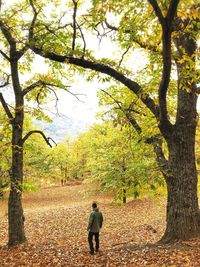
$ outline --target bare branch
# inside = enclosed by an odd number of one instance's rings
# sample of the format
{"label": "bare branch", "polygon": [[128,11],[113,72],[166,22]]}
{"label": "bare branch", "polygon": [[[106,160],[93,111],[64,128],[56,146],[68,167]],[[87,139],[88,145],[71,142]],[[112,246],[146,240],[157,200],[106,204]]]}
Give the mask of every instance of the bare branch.
{"label": "bare branch", "polygon": [[83,49],[83,53],[82,57],[83,59],[85,54],[86,48],[86,43],[85,38],[82,31],[81,27],[77,22],[77,26],[80,32],[83,42],[84,46]]}
{"label": "bare branch", "polygon": [[23,95],[25,95],[37,87],[43,86],[44,87],[53,87],[57,88],[66,89],[68,87],[69,87],[71,86],[59,85],[55,83],[46,82],[42,80],[39,80],[35,82],[23,90]]}
{"label": "bare branch", "polygon": [[130,46],[128,46],[128,47],[122,55],[121,59],[118,66],[120,67],[125,56],[128,52],[130,50]]}
{"label": "bare branch", "polygon": [[9,119],[11,124],[12,124],[14,118],[11,112],[10,111],[10,110],[1,92],[0,94],[0,100],[5,112],[6,112],[7,115]]}
{"label": "bare branch", "polygon": [[74,7],[73,18],[73,32],[72,47],[72,56],[73,54],[73,53],[75,49],[76,35],[76,20],[77,8],[78,2],[75,0],[73,0]]}
{"label": "bare branch", "polygon": [[52,146],[49,141],[50,140],[54,142],[56,144],[53,140],[53,139],[49,137],[47,138],[43,132],[39,130],[33,130],[31,131],[30,131],[26,134],[22,140],[23,144],[26,142],[26,141],[31,135],[36,133],[42,135],[42,136],[46,142],[48,146],[49,145],[51,148]]}
{"label": "bare branch", "polygon": [[130,113],[131,112],[128,112],[124,109],[120,103],[120,101],[118,101],[110,94],[106,91],[102,89],[101,90],[101,91],[108,95],[114,102],[114,104],[115,102],[121,111],[122,111],[126,118],[131,124],[135,129],[138,134],[141,134],[142,130],[141,128],[135,119]]}

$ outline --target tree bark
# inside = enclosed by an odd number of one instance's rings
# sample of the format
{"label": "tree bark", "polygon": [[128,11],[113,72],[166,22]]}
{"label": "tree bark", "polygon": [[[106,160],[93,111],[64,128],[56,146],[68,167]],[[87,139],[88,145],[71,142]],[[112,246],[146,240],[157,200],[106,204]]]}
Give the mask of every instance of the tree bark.
{"label": "tree bark", "polygon": [[12,163],[11,182],[9,198],[8,207],[8,233],[9,235],[8,246],[12,246],[26,241],[25,233],[24,228],[24,217],[22,205],[22,194],[23,172],[23,140],[22,136],[23,132],[24,112],[24,104],[23,95],[20,86],[18,74],[18,63],[14,59],[11,63],[11,68],[13,87],[15,94],[15,116],[12,123]]}
{"label": "tree bark", "polygon": [[167,177],[166,179],[168,195],[167,202],[167,225],[165,233],[161,241],[166,242],[172,241],[176,239],[187,239],[200,234],[200,220],[198,203],[197,188],[197,174],[195,162],[194,145],[195,140],[194,135],[194,129],[189,130],[188,127],[179,127],[175,131],[168,143],[169,149],[169,168],[171,173]]}
{"label": "tree bark", "polygon": [[8,216],[9,226],[8,231],[9,235],[8,246],[12,246],[21,243],[25,242],[26,240],[24,229],[24,217],[22,205],[22,198],[21,200],[22,194],[23,172],[23,155],[22,134],[22,130],[16,123],[13,127],[12,148],[12,164],[11,185],[8,206]]}

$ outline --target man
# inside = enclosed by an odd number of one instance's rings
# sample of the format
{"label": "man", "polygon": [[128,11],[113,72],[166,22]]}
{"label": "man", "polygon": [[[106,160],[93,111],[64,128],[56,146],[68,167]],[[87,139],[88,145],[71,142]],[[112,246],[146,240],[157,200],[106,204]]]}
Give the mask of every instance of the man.
{"label": "man", "polygon": [[93,255],[94,255],[94,249],[93,240],[93,236],[95,237],[95,241],[96,245],[95,249],[97,253],[99,249],[99,232],[102,226],[103,222],[103,216],[102,214],[97,207],[97,203],[95,202],[93,202],[92,207],[93,210],[91,214],[90,214],[88,226],[87,231],[88,229],[88,239],[90,250],[90,254]]}

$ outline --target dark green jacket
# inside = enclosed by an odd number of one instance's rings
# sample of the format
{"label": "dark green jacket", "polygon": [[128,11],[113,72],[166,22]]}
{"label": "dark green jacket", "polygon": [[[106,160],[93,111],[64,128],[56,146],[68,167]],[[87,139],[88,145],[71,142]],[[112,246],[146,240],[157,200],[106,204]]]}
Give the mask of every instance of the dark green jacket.
{"label": "dark green jacket", "polygon": [[98,233],[99,232],[101,227],[102,227],[103,221],[103,216],[101,212],[100,212],[98,208],[95,208],[90,215],[89,219],[88,228],[87,227],[88,231],[95,233]]}

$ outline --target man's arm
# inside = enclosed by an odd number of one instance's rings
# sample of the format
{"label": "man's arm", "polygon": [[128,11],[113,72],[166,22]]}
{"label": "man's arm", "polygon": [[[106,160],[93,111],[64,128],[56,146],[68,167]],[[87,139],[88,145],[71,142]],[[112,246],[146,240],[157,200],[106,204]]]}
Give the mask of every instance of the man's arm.
{"label": "man's arm", "polygon": [[101,212],[100,213],[100,228],[102,228],[103,222],[103,216]]}
{"label": "man's arm", "polygon": [[90,230],[93,223],[94,217],[93,211],[90,215],[89,220],[88,226],[87,228],[88,232]]}

